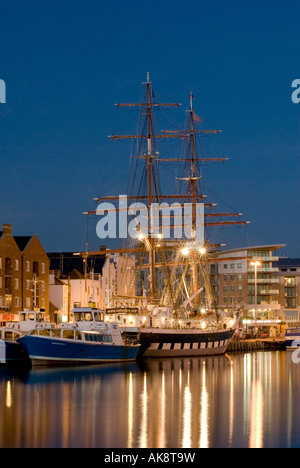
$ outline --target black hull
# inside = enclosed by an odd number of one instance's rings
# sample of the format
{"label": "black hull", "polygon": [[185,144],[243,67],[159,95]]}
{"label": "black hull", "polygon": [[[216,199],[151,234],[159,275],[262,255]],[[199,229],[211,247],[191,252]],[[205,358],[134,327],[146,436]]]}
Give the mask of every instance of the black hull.
{"label": "black hull", "polygon": [[174,331],[163,329],[142,329],[140,332],[140,339],[141,347],[139,355],[144,358],[171,357],[187,357],[217,355],[225,354],[228,347],[229,343],[235,332],[233,329],[215,332],[207,332],[192,330],[174,330]]}

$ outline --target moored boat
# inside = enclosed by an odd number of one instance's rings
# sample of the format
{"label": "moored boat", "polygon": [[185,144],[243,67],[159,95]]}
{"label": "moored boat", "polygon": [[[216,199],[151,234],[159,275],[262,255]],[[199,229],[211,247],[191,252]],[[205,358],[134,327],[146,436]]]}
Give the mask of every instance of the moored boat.
{"label": "moored boat", "polygon": [[[236,299],[222,296],[216,277],[219,261],[224,260],[224,236],[216,231],[222,226],[246,227],[249,222],[239,218],[243,216],[239,211],[215,210],[217,203],[209,200],[203,190],[203,175],[210,164],[224,163],[228,158],[214,152],[210,155],[198,154],[197,139],[220,134],[221,130],[200,128],[202,120],[195,114],[193,93],[190,93],[185,127],[179,131],[176,124],[174,128],[157,132],[154,117],[157,108],[173,107],[178,108],[180,104],[157,101],[148,72],[143,99],[138,103],[117,104],[118,107],[136,107],[140,114],[137,134],[111,136],[111,140],[130,139],[136,140],[136,152],[132,155],[134,166],[130,182],[130,192],[125,196],[111,194],[94,199],[99,203],[97,210],[87,212],[87,216],[102,216],[96,228],[98,236],[104,239],[110,237],[106,227],[108,223],[115,239],[115,223],[109,223],[119,213],[119,231],[122,246],[113,250],[105,247],[94,253],[107,255],[107,279],[108,288],[105,299],[107,307],[107,320],[118,320],[127,336],[139,335],[141,345],[140,357],[174,357],[224,354],[238,325],[238,317],[243,308],[242,297]],[[170,158],[168,154],[172,149],[168,147],[165,156],[158,150],[157,142],[176,138],[183,142],[181,155],[175,154]],[[173,181],[168,181],[163,166],[167,163],[178,165],[178,172],[171,170],[176,180],[175,186],[172,190]],[[110,267],[111,262],[115,264],[117,272],[114,280],[110,276],[112,271]],[[240,261],[240,257],[229,255],[228,262]],[[85,258],[90,253],[82,251],[81,255]],[[125,255],[128,261],[121,261]]]}
{"label": "moored boat", "polygon": [[18,322],[8,322],[5,327],[0,328],[0,365],[5,365],[28,364],[28,357],[20,345],[17,340],[21,337],[29,333],[34,330],[41,329],[43,330],[48,329],[54,329],[56,324],[46,321],[45,313],[38,311],[22,311],[17,314],[19,318]]}
{"label": "moored boat", "polygon": [[44,330],[38,329],[27,335],[22,337],[17,340],[31,361],[33,366],[40,365],[85,365],[101,363],[122,362],[132,361],[136,360],[140,346],[131,344],[124,341],[117,323],[105,323],[102,319],[102,311],[90,308],[77,308],[72,312],[74,321],[73,323],[62,324],[60,327],[54,330]]}
{"label": "moored boat", "polygon": [[296,328],[296,327],[292,328],[288,328],[286,329],[285,338],[285,346],[287,350],[293,349],[297,349],[300,345],[300,327]]}
{"label": "moored boat", "polygon": [[201,356],[225,354],[228,347],[229,343],[235,332],[235,328],[229,328],[224,330],[214,331],[202,331],[194,329],[179,329],[175,330],[165,329],[155,329],[144,329],[140,330],[141,354],[144,358],[151,358]]}

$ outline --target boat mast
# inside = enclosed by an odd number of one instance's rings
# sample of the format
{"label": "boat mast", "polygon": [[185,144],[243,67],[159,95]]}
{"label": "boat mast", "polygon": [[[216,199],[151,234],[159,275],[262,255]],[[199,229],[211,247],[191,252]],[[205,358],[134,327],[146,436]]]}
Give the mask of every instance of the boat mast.
{"label": "boat mast", "polygon": [[[152,180],[153,158],[152,136],[153,114],[151,102],[152,102],[152,87],[150,79],[150,75],[151,74],[147,73],[147,127],[148,131],[147,146],[148,151],[147,158],[148,182],[148,188],[149,206],[151,210],[153,201],[152,186]],[[149,233],[148,237],[150,250],[149,252],[150,260],[150,283],[151,299],[155,302],[156,296],[155,266],[155,250],[152,235],[152,226],[150,225]]]}
{"label": "boat mast", "polygon": [[[156,176],[154,173],[154,160],[157,160],[157,155],[155,142],[157,138],[173,138],[173,135],[162,134],[156,135],[154,125],[154,109],[158,107],[173,107],[177,108],[181,105],[177,103],[158,103],[153,101],[153,90],[149,72],[147,74],[146,91],[146,102],[139,103],[117,104],[118,107],[135,106],[142,108],[142,115],[146,115],[146,131],[142,134],[135,135],[111,136],[112,140],[120,139],[124,138],[129,139],[133,138],[140,140],[147,139],[147,155],[138,155],[137,158],[145,158],[146,162],[148,192],[145,198],[149,204],[148,208],[151,210],[154,198],[159,199],[160,195],[158,192],[158,180],[154,180]],[[150,297],[153,302],[157,301],[156,282],[155,267],[156,239],[154,238],[151,223],[152,218],[150,215],[149,224],[150,228],[147,234],[147,248],[149,255],[149,269]],[[144,197],[136,196],[135,199],[141,199]],[[154,193],[154,189],[156,189],[156,193]]]}

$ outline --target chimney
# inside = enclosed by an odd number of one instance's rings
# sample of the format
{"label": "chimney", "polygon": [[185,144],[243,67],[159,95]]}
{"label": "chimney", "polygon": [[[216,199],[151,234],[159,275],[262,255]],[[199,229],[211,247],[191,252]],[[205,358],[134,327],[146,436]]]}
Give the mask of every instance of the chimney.
{"label": "chimney", "polygon": [[3,231],[3,235],[7,234],[8,235],[12,235],[12,225],[8,224],[3,224],[3,228],[2,226]]}

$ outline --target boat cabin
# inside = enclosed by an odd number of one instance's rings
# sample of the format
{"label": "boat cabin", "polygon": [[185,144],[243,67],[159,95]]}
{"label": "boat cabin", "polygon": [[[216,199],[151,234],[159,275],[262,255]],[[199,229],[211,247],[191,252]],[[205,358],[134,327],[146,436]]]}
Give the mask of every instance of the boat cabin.
{"label": "boat cabin", "polygon": [[18,313],[19,321],[17,322],[8,322],[4,328],[4,329],[8,330],[12,330],[21,332],[26,333],[32,330],[37,327],[46,328],[55,328],[55,324],[48,321],[46,316],[44,312],[36,311],[22,311]]}
{"label": "boat cabin", "polygon": [[104,344],[109,344],[114,342],[115,345],[120,343],[115,343],[113,335],[107,330],[103,333],[96,331],[89,331],[79,330],[72,326],[65,326],[55,329],[42,329],[38,328],[30,333],[30,336],[36,336],[45,337],[53,339],[69,340],[73,340],[91,343]]}
{"label": "boat cabin", "polygon": [[94,308],[76,308],[71,311],[71,322],[73,319],[74,323],[81,324],[86,323],[90,324],[93,322],[104,322],[104,317],[105,313],[102,310]]}

